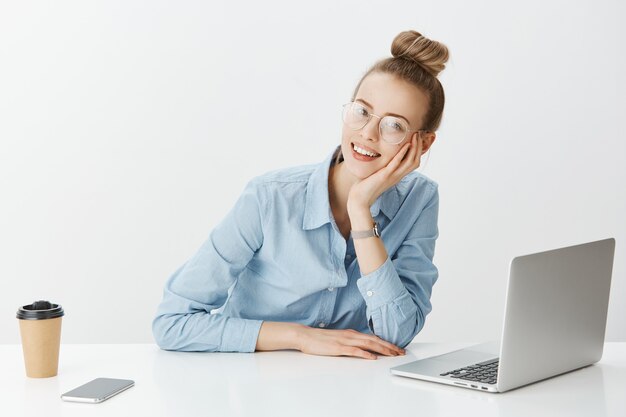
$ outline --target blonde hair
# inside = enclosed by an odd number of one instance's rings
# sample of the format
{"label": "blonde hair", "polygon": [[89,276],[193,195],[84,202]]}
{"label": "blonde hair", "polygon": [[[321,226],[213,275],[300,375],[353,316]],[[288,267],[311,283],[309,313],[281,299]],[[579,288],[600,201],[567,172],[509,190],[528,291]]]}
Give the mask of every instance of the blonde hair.
{"label": "blonde hair", "polygon": [[[413,30],[400,32],[394,39],[391,48],[392,57],[387,58],[377,61],[361,78],[353,92],[352,100],[354,100],[362,82],[369,75],[376,72],[392,74],[400,79],[408,82],[417,87],[428,96],[429,107],[422,121],[421,129],[433,132],[438,129],[442,118],[445,100],[444,90],[436,76],[444,69],[449,57],[448,47],[441,43],[427,38],[418,32]],[[336,158],[336,164],[344,159],[340,148]]]}

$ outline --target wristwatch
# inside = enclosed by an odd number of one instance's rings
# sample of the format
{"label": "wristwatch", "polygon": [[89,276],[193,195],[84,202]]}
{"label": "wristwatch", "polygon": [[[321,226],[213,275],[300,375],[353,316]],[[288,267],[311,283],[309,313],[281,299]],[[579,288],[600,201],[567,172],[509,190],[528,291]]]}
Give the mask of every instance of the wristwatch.
{"label": "wristwatch", "polygon": [[380,237],[380,234],[378,228],[378,223],[374,221],[373,229],[364,231],[351,231],[351,235],[353,239],[365,238],[368,237]]}

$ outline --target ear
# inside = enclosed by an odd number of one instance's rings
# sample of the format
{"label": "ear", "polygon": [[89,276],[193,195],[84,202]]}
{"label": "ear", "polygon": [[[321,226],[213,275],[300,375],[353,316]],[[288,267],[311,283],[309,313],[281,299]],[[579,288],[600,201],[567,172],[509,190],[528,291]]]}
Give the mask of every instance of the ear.
{"label": "ear", "polygon": [[[425,132],[427,133],[422,133],[422,154],[426,153],[430,148],[434,142],[436,138],[436,134],[433,132]],[[416,132],[417,135],[421,134],[418,132]]]}

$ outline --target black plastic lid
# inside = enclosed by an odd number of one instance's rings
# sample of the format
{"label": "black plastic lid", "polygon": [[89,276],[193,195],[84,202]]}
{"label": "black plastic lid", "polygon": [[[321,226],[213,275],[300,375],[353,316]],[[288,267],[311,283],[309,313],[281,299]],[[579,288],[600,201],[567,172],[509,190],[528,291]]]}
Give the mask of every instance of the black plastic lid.
{"label": "black plastic lid", "polygon": [[16,315],[17,319],[28,320],[33,320],[50,319],[60,317],[64,315],[64,311],[60,305],[51,303],[43,300],[33,302],[32,304],[20,307]]}

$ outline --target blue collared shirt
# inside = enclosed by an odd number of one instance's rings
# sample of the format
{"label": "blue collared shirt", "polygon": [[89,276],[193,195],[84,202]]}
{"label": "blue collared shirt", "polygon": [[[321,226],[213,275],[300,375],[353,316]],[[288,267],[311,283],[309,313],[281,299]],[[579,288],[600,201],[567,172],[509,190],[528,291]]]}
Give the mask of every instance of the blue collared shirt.
{"label": "blue collared shirt", "polygon": [[151,327],[156,341],[162,349],[186,351],[221,351],[254,352],[262,321],[295,322],[320,328],[337,329],[352,329],[377,336],[401,347],[406,346],[423,327],[426,315],[431,311],[430,299],[432,288],[438,277],[438,270],[432,261],[438,232],[438,184],[415,170],[379,196],[370,209],[388,254],[386,261],[373,272],[361,276],[352,238],[344,239],[335,223],[329,203],[328,181],[329,171],[339,146],[321,163],[270,171],[251,179],[228,214],[212,231],[196,253],[172,274],[165,285],[162,299]]}

